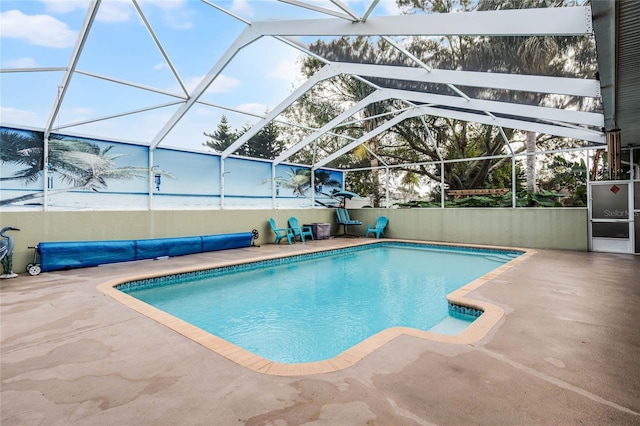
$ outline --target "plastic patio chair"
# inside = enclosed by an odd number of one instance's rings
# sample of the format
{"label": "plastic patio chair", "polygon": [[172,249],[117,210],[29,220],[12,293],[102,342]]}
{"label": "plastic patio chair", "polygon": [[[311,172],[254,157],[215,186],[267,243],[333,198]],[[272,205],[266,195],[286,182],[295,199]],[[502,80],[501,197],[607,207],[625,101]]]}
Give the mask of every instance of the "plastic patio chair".
{"label": "plastic patio chair", "polygon": [[278,228],[274,219],[270,217],[269,222],[272,229],[275,234],[274,244],[279,244],[280,240],[286,237],[289,244],[293,244],[295,242],[295,238],[292,229],[288,228]]}
{"label": "plastic patio chair", "polygon": [[383,232],[388,223],[388,218],[385,216],[380,216],[377,220],[375,225],[369,225],[366,232],[366,236],[367,238],[370,233],[375,233],[376,237],[376,238],[380,238],[381,234],[384,238],[384,232]]}
{"label": "plastic patio chair", "polygon": [[300,237],[302,243],[305,243],[305,236],[311,237],[312,241],[314,239],[312,229],[312,227],[308,226],[300,226],[297,217],[290,217],[288,221],[289,226],[293,233],[293,238],[295,242],[296,237]]}
{"label": "plastic patio chair", "polygon": [[362,225],[362,222],[358,220],[352,220],[347,209],[343,208],[336,208],[337,221],[338,225],[343,225],[343,236],[349,236],[356,237],[356,235],[351,234],[347,233],[347,225]]}

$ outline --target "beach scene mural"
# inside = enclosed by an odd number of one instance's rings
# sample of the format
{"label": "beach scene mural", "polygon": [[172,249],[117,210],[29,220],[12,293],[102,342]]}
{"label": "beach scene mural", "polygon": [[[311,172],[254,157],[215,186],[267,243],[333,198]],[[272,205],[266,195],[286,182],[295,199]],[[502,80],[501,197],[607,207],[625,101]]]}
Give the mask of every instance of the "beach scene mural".
{"label": "beach scene mural", "polygon": [[[212,153],[190,152],[166,148],[157,149],[150,154],[147,146],[57,134],[50,134],[48,149],[48,160],[45,165],[44,144],[44,132],[2,127],[0,133],[0,208],[15,210],[43,209],[46,184],[47,204],[49,210],[121,210],[168,209],[208,209],[221,207],[221,193],[220,156]],[[318,206],[335,206],[336,200],[330,195],[343,187],[343,172],[323,169],[315,171],[315,181],[311,183],[311,170],[307,167],[281,164],[276,167],[274,180],[269,161],[229,157],[224,162],[224,208],[237,209],[270,208],[274,205],[272,186],[275,190],[275,208],[306,208],[312,205],[312,190]],[[47,175],[45,184],[45,166]]]}

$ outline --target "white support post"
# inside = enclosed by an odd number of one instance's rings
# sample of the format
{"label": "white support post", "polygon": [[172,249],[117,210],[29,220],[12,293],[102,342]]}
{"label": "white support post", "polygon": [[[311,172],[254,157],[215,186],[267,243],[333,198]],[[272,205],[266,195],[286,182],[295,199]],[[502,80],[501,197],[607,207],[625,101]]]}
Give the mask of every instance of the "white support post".
{"label": "white support post", "polygon": [[148,186],[148,210],[153,210],[154,178],[155,180],[154,171],[154,151],[148,148],[148,165],[149,169],[148,178],[149,179]]}
{"label": "white support post", "polygon": [[44,164],[43,167],[43,177],[44,181],[43,186],[43,197],[44,195],[43,204],[43,209],[45,212],[48,211],[48,197],[49,175],[49,134],[45,133],[43,143]]}
{"label": "white support post", "polygon": [[225,176],[226,172],[224,171],[224,167],[225,159],[221,157],[220,158],[220,209],[224,211],[224,207],[225,185]]}
{"label": "white support post", "polygon": [[517,201],[516,192],[517,188],[516,181],[517,176],[516,171],[516,163],[515,156],[512,151],[511,161],[512,165],[512,208],[516,208],[517,206]]}
{"label": "white support post", "polygon": [[590,161],[589,150],[585,150],[585,154],[586,158],[585,162],[586,168],[587,202],[588,218],[588,224],[587,228],[588,238],[588,250],[591,251],[593,250],[592,237],[592,201],[591,188],[590,165]]}
{"label": "white support post", "polygon": [[311,171],[310,181],[311,199],[311,207],[315,209],[315,170],[312,166]]}
{"label": "white support post", "polygon": [[277,186],[276,179],[276,166],[273,162],[272,164],[271,171],[271,184],[272,204],[272,209],[276,210],[276,190]]}
{"label": "white support post", "polygon": [[385,168],[386,170],[386,195],[385,193],[386,201],[386,207],[387,209],[390,208],[389,186],[390,182],[390,169],[388,165],[387,164]]}
{"label": "white support post", "polygon": [[444,186],[445,180],[444,176],[445,170],[444,165],[444,161],[441,160],[440,164],[441,170],[441,208],[445,208],[445,195],[444,190],[445,192]]}

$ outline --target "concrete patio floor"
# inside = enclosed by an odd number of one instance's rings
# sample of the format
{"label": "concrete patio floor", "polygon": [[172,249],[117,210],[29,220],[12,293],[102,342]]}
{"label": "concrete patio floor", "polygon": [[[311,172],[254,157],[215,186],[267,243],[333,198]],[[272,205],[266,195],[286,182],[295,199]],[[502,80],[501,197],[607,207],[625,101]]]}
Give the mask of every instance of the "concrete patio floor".
{"label": "concrete patio floor", "polygon": [[129,308],[96,289],[99,282],[148,270],[161,271],[259,256],[274,252],[290,253],[350,244],[350,239],[334,239],[300,244],[229,250],[154,261],[134,262],[21,277],[0,281],[1,359],[1,425],[284,425],[311,424],[315,425],[542,424],[640,424],[640,256],[541,250],[471,293],[469,297],[501,306],[507,314],[487,336],[473,345],[447,344],[401,335],[349,368],[332,373],[293,377],[269,376],[244,368]]}

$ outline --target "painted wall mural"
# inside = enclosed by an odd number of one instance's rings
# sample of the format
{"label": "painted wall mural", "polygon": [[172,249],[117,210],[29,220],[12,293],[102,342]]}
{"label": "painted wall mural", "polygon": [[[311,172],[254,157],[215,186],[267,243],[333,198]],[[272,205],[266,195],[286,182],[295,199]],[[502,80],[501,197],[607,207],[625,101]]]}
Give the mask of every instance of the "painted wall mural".
{"label": "painted wall mural", "polygon": [[[44,206],[45,166],[47,170],[47,205],[50,210],[106,210],[155,209],[197,209],[220,208],[221,194],[220,159],[218,155],[160,148],[152,152],[153,164],[150,171],[150,154],[147,146],[55,134],[50,134],[48,160],[45,165],[43,132],[5,127],[0,128],[0,207],[18,210],[40,209]],[[311,191],[313,187],[317,204],[331,206],[336,203],[331,194],[341,189],[344,181],[342,171],[318,170],[315,174],[315,183],[311,185],[311,172],[309,168],[282,164],[276,167],[276,178],[272,179],[270,162],[229,157],[225,161],[224,208],[272,208],[272,187],[275,187],[275,206],[282,208],[311,207]]]}

